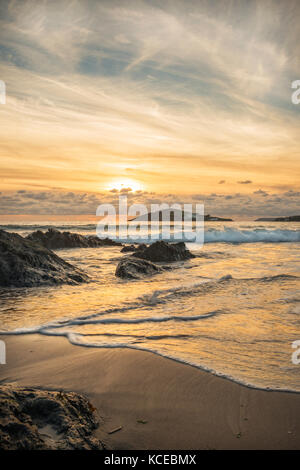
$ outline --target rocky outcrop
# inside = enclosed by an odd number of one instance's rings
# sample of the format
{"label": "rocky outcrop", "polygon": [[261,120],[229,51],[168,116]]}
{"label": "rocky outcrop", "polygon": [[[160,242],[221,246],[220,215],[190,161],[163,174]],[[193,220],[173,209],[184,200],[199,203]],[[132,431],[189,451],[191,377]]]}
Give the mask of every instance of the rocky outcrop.
{"label": "rocky outcrop", "polygon": [[256,219],[255,221],[263,221],[282,222],[300,222],[300,215],[295,215],[295,216],[277,217],[265,217]]}
{"label": "rocky outcrop", "polygon": [[134,245],[125,245],[121,250],[121,252],[125,253],[128,252],[135,252],[140,250],[144,250],[147,246],[145,244],[141,244],[136,246]]}
{"label": "rocky outcrop", "polygon": [[63,260],[54,253],[38,244],[15,233],[10,233],[0,230],[0,286],[7,287],[29,287],[47,285],[61,284],[65,283],[70,284],[75,284],[88,281],[88,277],[77,268]]}
{"label": "rocky outcrop", "polygon": [[131,252],[135,252],[136,251],[136,247],[133,245],[125,245],[120,251],[123,253]]}
{"label": "rocky outcrop", "polygon": [[0,386],[0,450],[88,450],[92,449],[99,450],[103,449],[101,442],[93,436],[93,432],[98,426],[98,419],[93,406],[84,396],[71,392],[50,391],[16,387],[11,385]]}
{"label": "rocky outcrop", "polygon": [[139,279],[144,277],[162,272],[162,268],[149,261],[144,260],[131,257],[124,257],[119,263],[116,269],[115,275],[120,278],[133,279]]}
{"label": "rocky outcrop", "polygon": [[132,256],[147,260],[154,262],[171,262],[185,260],[192,258],[194,258],[194,256],[186,247],[184,242],[174,243],[170,243],[163,241],[158,241],[143,249],[137,250]]}
{"label": "rocky outcrop", "polygon": [[212,221],[229,222],[227,221],[231,222],[234,220],[230,218],[225,218],[214,216],[212,216],[208,214],[206,215],[204,215],[204,221]]}
{"label": "rocky outcrop", "polygon": [[122,246],[122,244],[108,238],[101,239],[96,236],[84,236],[76,233],[66,232],[61,232],[58,230],[53,228],[49,228],[45,233],[39,230],[31,233],[26,238],[31,241],[39,243],[40,245],[52,250],[60,249],[73,248],[81,248],[109,246]]}
{"label": "rocky outcrop", "polygon": [[[154,221],[154,222],[163,221],[167,222],[167,221],[179,223],[181,221],[196,221],[201,217],[195,213],[178,209],[172,208],[161,210],[160,211],[148,212],[131,219],[131,221],[140,222],[145,221],[149,222]],[[209,215],[211,214],[205,214],[203,218],[205,222],[206,221],[234,221],[230,218],[225,218],[214,216]]]}

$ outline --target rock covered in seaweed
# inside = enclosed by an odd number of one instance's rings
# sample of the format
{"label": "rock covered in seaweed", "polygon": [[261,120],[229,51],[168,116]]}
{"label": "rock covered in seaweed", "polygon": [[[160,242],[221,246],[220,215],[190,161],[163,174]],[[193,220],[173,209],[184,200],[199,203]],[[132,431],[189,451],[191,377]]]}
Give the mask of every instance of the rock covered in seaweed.
{"label": "rock covered in seaweed", "polygon": [[120,251],[123,253],[131,252],[135,252],[136,251],[136,247],[133,245],[125,245]]}
{"label": "rock covered in seaweed", "polygon": [[178,261],[187,260],[195,257],[186,247],[184,242],[173,243],[169,243],[164,241],[158,241],[154,243],[143,249],[137,250],[132,256],[147,260],[154,262],[171,262]]}
{"label": "rock covered in seaweed", "polygon": [[26,237],[29,240],[36,242],[45,247],[52,250],[58,249],[75,248],[85,248],[92,247],[90,248],[105,246],[122,246],[122,244],[108,238],[101,239],[96,236],[84,236],[76,233],[66,232],[68,231],[62,232],[54,228],[50,228],[45,232],[40,230],[33,232]]}
{"label": "rock covered in seaweed", "polygon": [[99,450],[103,449],[102,443],[94,437],[93,433],[98,426],[99,422],[93,406],[84,396],[71,392],[50,391],[37,389],[16,387],[11,385],[2,385],[0,389],[0,450],[88,450],[92,449]]}
{"label": "rock covered in seaweed", "polygon": [[143,277],[159,273],[162,271],[162,268],[149,261],[140,259],[136,259],[132,257],[124,257],[119,263],[116,269],[115,275],[118,277],[130,279],[139,279]]}
{"label": "rock covered in seaweed", "polygon": [[124,253],[129,252],[135,252],[140,250],[144,250],[147,246],[144,244],[140,244],[136,246],[132,244],[130,245],[124,245],[122,249],[120,251]]}
{"label": "rock covered in seaweed", "polygon": [[26,239],[15,233],[10,233],[0,230],[0,286],[7,287],[30,287],[46,285],[51,285],[67,283],[68,284],[75,284],[88,281],[88,276],[72,265],[68,263],[48,249],[28,239]]}

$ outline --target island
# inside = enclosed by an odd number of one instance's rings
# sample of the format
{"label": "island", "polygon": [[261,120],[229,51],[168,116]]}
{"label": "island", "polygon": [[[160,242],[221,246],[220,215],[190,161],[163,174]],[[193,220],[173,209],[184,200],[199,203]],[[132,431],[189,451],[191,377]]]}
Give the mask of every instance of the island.
{"label": "island", "polygon": [[[164,219],[166,221],[170,220],[172,222],[180,220],[184,221],[184,212],[177,209],[169,209],[153,212],[149,212],[140,215],[131,219],[130,222],[135,221],[146,221],[151,222],[151,220],[160,222]],[[211,216],[210,214],[204,214],[204,221],[216,221],[227,222],[227,221],[231,222],[234,220],[230,218],[223,218],[215,216]],[[196,221],[196,213],[185,213],[185,220],[192,221]]]}
{"label": "island", "polygon": [[254,221],[261,222],[300,222],[300,215],[295,215],[295,216],[277,217],[269,217],[259,218]]}

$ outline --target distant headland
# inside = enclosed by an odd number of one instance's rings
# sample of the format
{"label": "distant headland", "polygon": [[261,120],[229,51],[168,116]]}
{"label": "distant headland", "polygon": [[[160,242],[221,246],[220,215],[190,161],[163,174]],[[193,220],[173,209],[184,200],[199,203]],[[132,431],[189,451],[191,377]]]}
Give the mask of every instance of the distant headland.
{"label": "distant headland", "polygon": [[277,217],[265,217],[256,219],[255,221],[260,222],[300,222],[300,215],[295,215],[295,216]]}
{"label": "distant headland", "polygon": [[[168,210],[164,210],[153,212],[149,212],[141,215],[137,217],[131,219],[131,221],[146,221],[151,222],[151,220],[156,221],[162,221],[163,219],[168,220],[169,218],[170,222],[178,221],[178,218],[184,221],[184,212],[176,209],[172,209]],[[229,218],[223,218],[215,216],[211,216],[209,213],[204,216],[204,221],[219,221],[223,222],[228,221],[234,221]],[[196,214],[186,213],[186,218],[193,221],[196,221]]]}

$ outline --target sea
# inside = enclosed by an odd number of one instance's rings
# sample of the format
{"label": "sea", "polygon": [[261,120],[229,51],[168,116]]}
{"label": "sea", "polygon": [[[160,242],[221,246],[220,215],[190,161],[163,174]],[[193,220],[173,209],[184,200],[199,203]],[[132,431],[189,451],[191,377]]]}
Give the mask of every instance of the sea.
{"label": "sea", "polygon": [[[300,339],[300,276],[299,267],[300,223],[286,222],[205,222],[204,245],[186,243],[196,257],[187,261],[173,263],[172,268],[157,275],[139,280],[126,280],[115,277],[116,266],[123,255],[118,246],[57,250],[57,254],[89,275],[91,282],[82,284],[32,288],[0,289],[0,328],[2,334],[62,336],[72,344],[84,348],[128,348],[147,351],[211,372],[250,387],[300,392],[300,365],[297,360],[297,343]],[[90,220],[64,221],[60,219],[40,222],[1,221],[1,228],[24,236],[35,230],[45,230],[51,227],[87,235],[96,235],[96,223]]]}

